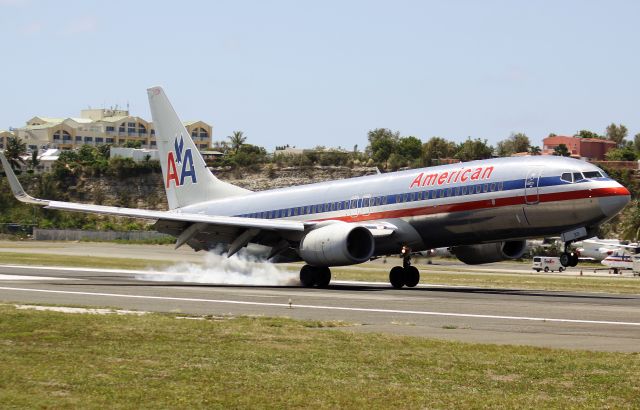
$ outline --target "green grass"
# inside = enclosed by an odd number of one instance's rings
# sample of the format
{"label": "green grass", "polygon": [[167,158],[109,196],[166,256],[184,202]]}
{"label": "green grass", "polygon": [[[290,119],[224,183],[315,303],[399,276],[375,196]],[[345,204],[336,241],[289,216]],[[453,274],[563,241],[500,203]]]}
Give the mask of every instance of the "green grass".
{"label": "green grass", "polygon": [[171,314],[150,314],[142,316],[106,316],[17,310],[12,306],[0,305],[0,400],[3,408],[328,408],[523,408],[637,408],[640,404],[640,389],[636,380],[640,370],[640,354],[584,352],[525,347],[470,344],[377,334],[355,333],[331,322],[313,322],[251,317],[229,318],[212,317],[205,320],[178,320]]}
{"label": "green grass", "polygon": [[131,269],[133,270],[151,268],[161,268],[174,264],[169,261],[155,261],[143,259],[139,259],[119,258],[115,256],[113,258],[72,255],[74,256],[31,253],[7,252],[0,252],[0,264],[14,264],[46,266],[83,267],[92,268]]}
{"label": "green grass", "polygon": [[[621,277],[613,276],[609,277],[569,276],[514,273],[489,273],[459,272],[447,272],[451,267],[439,272],[431,264],[428,268],[420,267],[421,275],[421,283],[443,285],[489,287],[524,289],[597,292],[622,293],[640,294],[640,277]],[[369,270],[357,270],[346,267],[332,268],[333,278],[337,280],[388,281],[388,267],[383,268],[373,268]],[[460,271],[460,266],[455,268]]]}

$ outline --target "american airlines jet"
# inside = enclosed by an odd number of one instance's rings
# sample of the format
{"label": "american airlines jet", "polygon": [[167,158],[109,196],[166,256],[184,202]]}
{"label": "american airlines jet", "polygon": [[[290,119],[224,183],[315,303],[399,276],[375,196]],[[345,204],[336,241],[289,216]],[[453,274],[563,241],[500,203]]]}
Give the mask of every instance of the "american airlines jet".
{"label": "american airlines jet", "polygon": [[330,267],[357,264],[385,255],[403,254],[403,264],[392,268],[389,275],[390,284],[396,288],[417,286],[420,279],[419,271],[410,263],[411,254],[439,247],[449,247],[460,260],[469,264],[479,264],[520,257],[524,253],[526,239],[560,235],[566,246],[560,262],[565,266],[575,266],[579,259],[569,246],[574,241],[594,236],[598,226],[618,213],[630,201],[630,192],[595,166],[579,160],[552,156],[490,159],[256,192],[252,192],[219,180],[211,173],[162,89],[155,87],[147,89],[160,157],[169,210],[159,211],[114,207],[37,199],[26,194],[2,153],[0,158],[17,200],[58,210],[84,212],[154,220],[156,230],[176,237],[176,248],[186,244],[196,250],[208,250],[223,245],[229,257],[248,245],[262,249],[265,258],[273,262],[305,261],[300,273],[301,285],[308,287],[326,287],[331,281]]}

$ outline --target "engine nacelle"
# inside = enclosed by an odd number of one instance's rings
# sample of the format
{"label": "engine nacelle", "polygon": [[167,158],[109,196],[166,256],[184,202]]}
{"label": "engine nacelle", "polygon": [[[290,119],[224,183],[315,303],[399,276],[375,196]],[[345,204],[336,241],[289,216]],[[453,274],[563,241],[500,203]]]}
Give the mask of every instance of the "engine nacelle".
{"label": "engine nacelle", "polygon": [[344,223],[335,223],[315,229],[306,234],[300,243],[299,250],[300,257],[307,263],[314,266],[336,266],[349,265],[361,263],[370,259],[374,252],[375,246],[373,236],[367,228]]}
{"label": "engine nacelle", "polygon": [[526,251],[526,241],[510,241],[472,245],[468,245],[453,247],[452,251],[457,258],[464,263],[473,265],[487,263],[496,262],[508,259],[516,259],[521,257]]}

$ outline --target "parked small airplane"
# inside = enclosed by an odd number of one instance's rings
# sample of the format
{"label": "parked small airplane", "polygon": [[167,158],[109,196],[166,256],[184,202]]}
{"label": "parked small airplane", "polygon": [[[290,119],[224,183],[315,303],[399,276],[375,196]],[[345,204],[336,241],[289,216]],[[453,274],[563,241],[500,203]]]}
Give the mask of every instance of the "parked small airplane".
{"label": "parked small airplane", "polygon": [[186,243],[196,250],[209,250],[223,244],[229,257],[248,245],[261,245],[264,257],[273,262],[305,261],[300,273],[301,285],[324,287],[330,283],[332,266],[359,264],[379,256],[403,254],[403,265],[391,268],[389,279],[393,287],[416,287],[420,278],[419,271],[410,263],[411,253],[448,246],[458,259],[471,265],[521,257],[526,248],[526,239],[560,235],[566,247],[560,259],[563,266],[576,266],[578,259],[577,254],[570,252],[570,242],[593,236],[598,226],[618,213],[630,201],[630,192],[595,166],[572,158],[545,156],[490,159],[256,192],[252,192],[219,180],[211,173],[162,89],[155,86],[147,90],[156,134],[169,211],[158,211],[73,203],[33,198],[26,194],[4,156],[0,157],[14,195],[21,201],[58,210],[84,212],[154,220],[156,230],[176,236],[176,248]]}
{"label": "parked small airplane", "polygon": [[573,245],[577,254],[579,255],[579,259],[582,260],[601,261],[619,249],[619,245],[623,245],[626,244],[617,239],[600,239],[596,237],[576,242]]}

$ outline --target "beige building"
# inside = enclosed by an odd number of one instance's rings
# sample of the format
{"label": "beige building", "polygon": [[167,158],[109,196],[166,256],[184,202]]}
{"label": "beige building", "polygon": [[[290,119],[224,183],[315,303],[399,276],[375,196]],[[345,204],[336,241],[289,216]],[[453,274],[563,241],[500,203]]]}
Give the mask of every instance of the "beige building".
{"label": "beige building", "polygon": [[[105,144],[122,145],[130,141],[139,141],[142,148],[156,148],[155,131],[152,122],[148,122],[142,118],[129,115],[128,110],[106,109],[83,109],[79,118],[66,118],[34,117],[27,121],[26,125],[14,131],[16,135],[26,143],[29,149],[55,148],[62,149],[71,149],[83,145],[100,145]],[[192,121],[183,123],[191,135],[196,145],[201,151],[210,149],[212,140],[212,126],[202,121]],[[0,144],[3,140],[0,133]]]}
{"label": "beige building", "polygon": [[7,145],[7,140],[10,138],[16,136],[13,132],[5,130],[0,130],[0,149],[4,149]]}

